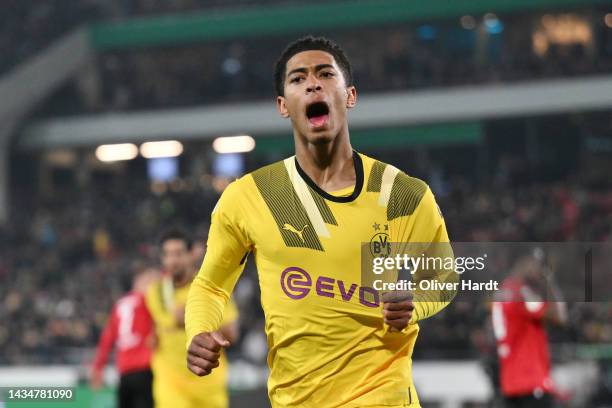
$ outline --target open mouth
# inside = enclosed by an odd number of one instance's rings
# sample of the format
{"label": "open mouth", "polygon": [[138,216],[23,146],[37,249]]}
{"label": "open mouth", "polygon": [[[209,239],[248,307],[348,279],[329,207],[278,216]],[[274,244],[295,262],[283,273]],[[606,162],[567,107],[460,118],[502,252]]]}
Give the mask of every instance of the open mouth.
{"label": "open mouth", "polygon": [[306,111],[306,115],[310,124],[314,127],[320,127],[324,126],[327,122],[329,118],[329,108],[326,102],[315,102],[307,106]]}

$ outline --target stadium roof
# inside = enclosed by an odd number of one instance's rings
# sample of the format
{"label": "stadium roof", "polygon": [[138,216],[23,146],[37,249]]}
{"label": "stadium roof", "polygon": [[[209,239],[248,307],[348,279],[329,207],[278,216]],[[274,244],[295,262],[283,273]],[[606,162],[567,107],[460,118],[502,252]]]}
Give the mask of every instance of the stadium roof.
{"label": "stadium roof", "polygon": [[304,33],[308,31],[357,27],[370,24],[397,23],[414,21],[425,22],[438,19],[456,17],[468,14],[481,15],[487,13],[496,13],[500,14],[531,10],[543,10],[550,11],[604,4],[610,4],[611,0],[432,0],[421,2],[414,2],[403,0],[366,0],[348,1],[344,0],[317,4],[268,7],[254,7],[236,10],[225,10],[136,18],[120,22],[101,23],[91,26],[89,31],[91,44],[94,48],[101,50],[174,45],[211,40],[290,33]]}

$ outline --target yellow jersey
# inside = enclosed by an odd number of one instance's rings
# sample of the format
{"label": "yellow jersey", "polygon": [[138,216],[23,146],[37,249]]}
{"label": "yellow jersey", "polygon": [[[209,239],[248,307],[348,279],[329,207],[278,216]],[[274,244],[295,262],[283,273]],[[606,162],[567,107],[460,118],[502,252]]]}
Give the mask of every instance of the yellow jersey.
{"label": "yellow jersey", "polygon": [[[175,316],[175,310],[185,307],[189,290],[189,284],[179,288],[173,288],[171,279],[165,278],[152,284],[147,293],[146,298],[147,306],[154,321],[157,340],[157,344],[152,356],[151,366],[154,379],[153,390],[156,407],[161,408],[167,407],[172,408],[205,407],[223,408],[228,406],[227,384],[228,366],[224,353],[220,357],[220,366],[208,376],[198,377],[192,374],[187,367],[187,354],[184,346],[187,339],[183,322],[179,322]],[[229,324],[237,320],[239,312],[231,300],[225,309],[221,325]]]}
{"label": "yellow jersey", "polygon": [[[436,313],[451,301],[453,293],[427,301],[416,302],[410,325],[401,332],[389,331],[383,320],[381,297],[369,287],[362,285],[361,253],[363,244],[382,238],[391,242],[448,242],[446,227],[431,190],[423,181],[408,176],[392,166],[354,152],[356,183],[352,189],[333,196],[319,188],[300,167],[294,156],[251,172],[228,186],[213,211],[206,255],[202,267],[192,283],[187,302],[186,328],[189,341],[198,333],[216,330],[221,323],[224,308],[243,269],[247,253],[253,252],[257,268],[269,348],[268,363],[270,369],[268,392],[272,407],[416,407],[420,406],[412,381],[411,357],[419,328],[417,322]],[[443,272],[437,279],[450,282],[458,277]]]}

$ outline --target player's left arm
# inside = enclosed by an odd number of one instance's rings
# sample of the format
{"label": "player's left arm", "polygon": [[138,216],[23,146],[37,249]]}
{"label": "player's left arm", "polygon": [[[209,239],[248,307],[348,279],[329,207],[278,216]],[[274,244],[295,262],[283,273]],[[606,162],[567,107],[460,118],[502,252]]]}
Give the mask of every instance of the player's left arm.
{"label": "player's left arm", "polygon": [[553,325],[566,326],[568,322],[567,309],[562,293],[557,284],[554,274],[554,267],[551,265],[546,265],[544,271],[543,276],[545,285],[543,289],[544,293],[537,291],[525,284],[520,290],[520,295],[523,301],[519,312],[534,320],[542,320]]}
{"label": "player's left arm", "polygon": [[[549,322],[556,325],[561,326],[566,326],[568,323],[567,305],[563,300],[557,287],[549,289],[549,291],[551,298],[550,305],[547,310],[545,315],[545,319]],[[557,291],[557,294],[553,294],[552,295],[553,291]]]}
{"label": "player's left arm", "polygon": [[[393,221],[397,230],[401,231],[397,241],[401,243],[400,253],[407,253],[417,256],[423,254],[425,258],[445,260],[449,258],[454,258],[444,219],[431,190],[427,187],[418,204],[411,215],[400,217]],[[412,303],[414,308],[409,323],[414,323],[437,314],[449,304],[456,295],[459,278],[458,274],[451,268],[447,268],[448,262],[442,262],[441,267],[420,268],[413,273],[412,278],[416,285],[416,289],[413,293]],[[444,288],[433,290],[420,290],[420,283],[424,280],[430,280],[445,284]]]}
{"label": "player's left arm", "polygon": [[546,289],[549,302],[549,307],[546,312],[545,317],[546,320],[551,323],[560,326],[566,326],[568,322],[567,304],[565,303],[563,295],[555,279],[555,263],[553,258],[549,264],[547,261],[547,266],[544,270],[544,274],[546,285]]}
{"label": "player's left arm", "polygon": [[519,311],[528,317],[535,320],[543,320],[554,325],[563,326],[567,325],[568,318],[567,315],[567,307],[563,299],[561,292],[552,278],[547,278],[546,287],[547,299],[543,299],[542,295],[537,294],[527,287],[522,287],[521,294],[524,301]]}

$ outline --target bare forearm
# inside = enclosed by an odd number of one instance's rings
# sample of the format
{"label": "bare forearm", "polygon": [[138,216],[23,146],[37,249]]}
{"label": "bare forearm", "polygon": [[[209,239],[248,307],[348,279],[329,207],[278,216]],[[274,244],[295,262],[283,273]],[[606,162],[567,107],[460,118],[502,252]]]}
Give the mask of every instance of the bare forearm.
{"label": "bare forearm", "polygon": [[567,325],[567,307],[565,302],[564,302],[562,294],[558,287],[556,283],[553,279],[548,279],[547,284],[547,289],[550,301],[550,307],[547,316],[552,323],[563,326]]}

